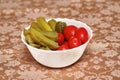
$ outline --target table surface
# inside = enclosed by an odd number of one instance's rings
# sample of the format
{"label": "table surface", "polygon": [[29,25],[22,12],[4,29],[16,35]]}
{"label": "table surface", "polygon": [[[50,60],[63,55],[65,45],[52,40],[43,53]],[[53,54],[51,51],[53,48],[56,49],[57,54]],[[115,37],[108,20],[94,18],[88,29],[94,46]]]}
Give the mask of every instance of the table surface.
{"label": "table surface", "polygon": [[[120,0],[0,0],[0,80],[120,80]],[[44,66],[40,64],[33,58],[28,50],[24,44],[22,43],[20,35],[22,30],[38,17],[42,16],[40,17],[51,18],[70,18],[82,21],[89,25],[92,28],[93,32],[93,37],[87,47],[82,57],[74,64],[70,66],[64,68],[58,69],[49,68]]]}

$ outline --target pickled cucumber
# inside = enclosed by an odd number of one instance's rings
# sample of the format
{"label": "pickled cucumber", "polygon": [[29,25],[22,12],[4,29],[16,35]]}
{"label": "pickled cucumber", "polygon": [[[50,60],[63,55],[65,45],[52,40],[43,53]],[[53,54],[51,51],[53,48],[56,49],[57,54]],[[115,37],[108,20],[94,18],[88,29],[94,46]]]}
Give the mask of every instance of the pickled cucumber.
{"label": "pickled cucumber", "polygon": [[56,21],[57,20],[52,19],[48,21],[48,23],[52,29],[54,31],[55,31]]}
{"label": "pickled cucumber", "polygon": [[45,44],[44,46],[47,46],[51,49],[57,49],[59,47],[58,43],[46,37],[42,34],[36,30],[32,28],[30,30],[30,34],[32,34],[33,38],[37,43],[41,45],[41,42]]}
{"label": "pickled cucumber", "polygon": [[38,30],[44,30],[44,28],[36,22],[32,22],[31,26],[30,25],[30,29],[31,27],[37,29]]}
{"label": "pickled cucumber", "polygon": [[66,27],[66,23],[61,21],[58,21],[56,24],[55,29],[58,33],[59,32],[63,33],[64,28]]}
{"label": "pickled cucumber", "polygon": [[32,22],[29,29],[27,30],[28,29],[24,29],[23,33],[25,37],[27,43],[30,45],[39,49],[50,50],[56,50],[59,46],[57,42],[58,36],[58,32],[62,32],[63,34],[63,31],[66,25],[66,23],[61,21],[56,21],[55,19],[51,19],[47,22],[45,19],[45,18],[40,17],[35,20],[37,21]]}
{"label": "pickled cucumber", "polygon": [[45,18],[40,17],[38,18],[37,19],[37,23],[43,27],[44,29],[44,30],[48,31],[52,31],[51,27],[50,26],[46,21]]}
{"label": "pickled cucumber", "polygon": [[29,30],[24,29],[23,32],[23,33],[25,36],[29,34]]}
{"label": "pickled cucumber", "polygon": [[[30,28],[30,29],[33,28],[38,31],[45,36],[55,41],[57,41],[58,33],[55,31],[44,31],[40,29],[35,25],[32,25]],[[26,34],[27,34],[27,33],[26,32]]]}

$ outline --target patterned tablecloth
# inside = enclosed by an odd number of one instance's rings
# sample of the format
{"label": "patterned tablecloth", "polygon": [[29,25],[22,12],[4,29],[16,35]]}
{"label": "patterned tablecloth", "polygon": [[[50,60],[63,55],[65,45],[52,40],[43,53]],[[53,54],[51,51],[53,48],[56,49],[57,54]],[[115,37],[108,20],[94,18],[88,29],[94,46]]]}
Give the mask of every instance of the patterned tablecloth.
{"label": "patterned tablecloth", "polygon": [[[120,80],[120,0],[0,0],[0,80]],[[70,18],[82,21],[89,25],[92,29],[94,35],[87,47],[82,57],[74,64],[68,67],[63,68],[59,69],[55,69],[46,67],[40,64],[36,61],[34,59],[24,44],[22,43],[20,35],[22,30],[38,17],[40,17],[41,16],[47,18],[58,18],[56,17],[65,18]]]}

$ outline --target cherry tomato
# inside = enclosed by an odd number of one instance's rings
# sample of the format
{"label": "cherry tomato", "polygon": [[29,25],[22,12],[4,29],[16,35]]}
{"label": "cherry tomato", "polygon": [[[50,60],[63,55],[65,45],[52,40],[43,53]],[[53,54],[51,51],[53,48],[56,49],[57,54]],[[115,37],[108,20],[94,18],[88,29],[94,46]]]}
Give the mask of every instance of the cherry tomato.
{"label": "cherry tomato", "polygon": [[64,42],[57,50],[65,50],[69,49],[68,42]]}
{"label": "cherry tomato", "polygon": [[81,40],[83,44],[84,43],[88,40],[88,33],[86,29],[82,27],[78,29],[77,28],[75,36]]}
{"label": "cherry tomato", "polygon": [[68,25],[70,26],[66,26],[64,29],[64,35],[66,40],[69,40],[71,36],[72,38],[74,36],[76,31],[78,28],[77,27],[73,25]]}
{"label": "cherry tomato", "polygon": [[62,45],[64,41],[64,35],[60,32],[58,33],[58,37],[57,41],[59,45]]}
{"label": "cherry tomato", "polygon": [[82,44],[81,40],[80,40],[76,37],[75,36],[70,38],[68,44],[69,42],[69,47],[72,48],[74,48],[80,46]]}

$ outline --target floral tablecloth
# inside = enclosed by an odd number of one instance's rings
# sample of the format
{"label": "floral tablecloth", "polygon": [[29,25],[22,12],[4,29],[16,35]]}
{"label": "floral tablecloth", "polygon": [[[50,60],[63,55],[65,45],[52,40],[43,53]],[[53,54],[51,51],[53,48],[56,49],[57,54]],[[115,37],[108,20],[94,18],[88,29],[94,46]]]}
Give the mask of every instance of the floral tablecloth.
{"label": "floral tablecloth", "polygon": [[[120,80],[120,0],[0,0],[0,80]],[[93,37],[87,47],[83,55],[77,62],[70,66],[63,68],[59,69],[49,68],[44,66],[40,64],[33,58],[28,50],[24,44],[22,43],[20,35],[22,30],[38,17],[42,16],[40,17],[51,18],[70,18],[82,21],[89,25],[92,28],[93,32]]]}

